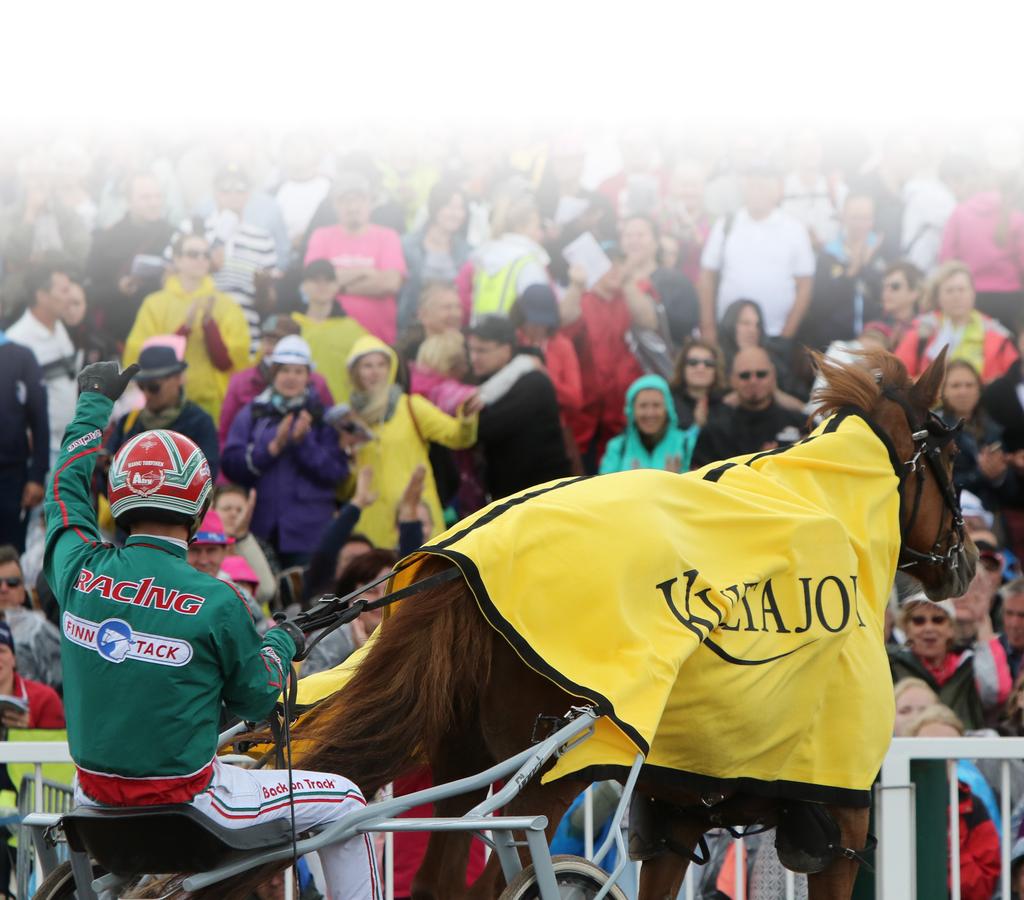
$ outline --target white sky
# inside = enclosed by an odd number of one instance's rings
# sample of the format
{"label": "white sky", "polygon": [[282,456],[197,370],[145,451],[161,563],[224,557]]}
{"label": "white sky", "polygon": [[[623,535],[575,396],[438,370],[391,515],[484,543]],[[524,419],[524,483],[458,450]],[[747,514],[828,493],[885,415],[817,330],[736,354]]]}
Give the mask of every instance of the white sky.
{"label": "white sky", "polygon": [[436,117],[479,126],[509,117],[565,124],[596,122],[612,126],[637,119],[671,125],[672,118],[775,122],[780,118],[847,125],[940,121],[955,129],[989,118],[1019,118],[1022,77],[1020,41],[1023,5],[1012,0],[950,3],[895,0],[487,0],[272,2],[264,0],[101,0],[91,4],[58,0],[16,12],[6,7],[0,118],[10,127],[29,122],[67,131],[71,126],[144,125],[174,131],[192,124],[254,123],[259,126],[390,121],[404,127]]}

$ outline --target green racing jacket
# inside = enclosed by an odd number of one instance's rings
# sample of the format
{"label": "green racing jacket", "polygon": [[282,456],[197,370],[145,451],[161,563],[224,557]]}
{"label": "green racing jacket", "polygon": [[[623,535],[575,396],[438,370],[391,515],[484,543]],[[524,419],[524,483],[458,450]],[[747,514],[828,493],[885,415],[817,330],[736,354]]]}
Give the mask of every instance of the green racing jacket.
{"label": "green racing jacket", "polygon": [[46,490],[45,509],[47,528],[44,570],[59,605],[68,740],[82,790],[97,802],[121,805],[186,802],[207,787],[211,777],[222,705],[244,719],[259,720],[269,713],[282,689],[285,671],[295,652],[294,642],[283,630],[272,630],[261,640],[245,602],[233,586],[194,569],[187,563],[187,550],[175,541],[134,533],[121,549],[102,542],[90,495],[90,482],[113,402],[99,392],[81,394],[74,419],[67,429],[55,472]]}

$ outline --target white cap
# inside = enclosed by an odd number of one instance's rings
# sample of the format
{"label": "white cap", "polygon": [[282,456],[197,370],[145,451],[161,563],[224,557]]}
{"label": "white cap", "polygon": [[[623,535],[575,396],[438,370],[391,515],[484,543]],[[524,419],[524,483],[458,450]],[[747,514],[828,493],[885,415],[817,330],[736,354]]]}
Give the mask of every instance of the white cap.
{"label": "white cap", "polygon": [[307,342],[298,335],[286,335],[278,341],[268,359],[271,364],[290,365],[303,365],[313,369],[313,364],[311,350]]}
{"label": "white cap", "polygon": [[961,490],[960,497],[961,512],[964,518],[980,518],[984,523],[986,528],[991,529],[994,522],[994,517],[992,513],[985,508],[981,500],[974,494],[966,490]]}
{"label": "white cap", "polygon": [[935,607],[945,612],[952,622],[956,620],[956,610],[954,602],[950,599],[946,599],[939,601],[932,600],[926,596],[923,592],[917,592],[905,598],[901,604],[901,608],[908,611],[912,607],[920,605],[926,605]]}

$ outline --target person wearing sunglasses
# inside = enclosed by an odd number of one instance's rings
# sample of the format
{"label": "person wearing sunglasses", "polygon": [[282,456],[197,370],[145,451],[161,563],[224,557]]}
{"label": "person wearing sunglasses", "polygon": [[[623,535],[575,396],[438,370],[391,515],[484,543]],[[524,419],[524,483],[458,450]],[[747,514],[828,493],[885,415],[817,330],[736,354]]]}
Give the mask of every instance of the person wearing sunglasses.
{"label": "person wearing sunglasses", "polygon": [[735,399],[735,406],[727,406],[725,414],[702,428],[693,454],[692,466],[695,470],[709,463],[745,454],[772,449],[792,443],[799,439],[806,430],[806,419],[804,415],[781,406],[776,399],[777,382],[775,368],[767,351],[759,346],[738,350],[733,360],[730,383]]}
{"label": "person wearing sunglasses", "polygon": [[677,359],[675,372],[671,386],[679,427],[686,428],[694,424],[703,428],[709,420],[722,414],[723,409],[722,398],[725,392],[725,381],[721,350],[715,345],[698,338],[689,338],[683,345]]}
{"label": "person wearing sunglasses", "polygon": [[[210,466],[212,477],[216,478],[219,467],[219,448],[216,426],[208,413],[185,396],[185,374],[188,364],[178,358],[173,347],[167,344],[153,343],[142,350],[139,356],[140,371],[132,378],[143,394],[145,405],[128,413],[116,422],[105,447],[113,458],[124,443],[139,433],[156,429],[168,429],[184,435],[194,441],[203,452]],[[174,336],[164,336],[170,342]]]}
{"label": "person wearing sunglasses", "polygon": [[[992,709],[994,715],[1004,703],[1010,687],[1008,676],[1002,678],[998,672],[1005,667],[1005,656],[994,635],[980,633],[972,649],[959,652],[954,651],[954,631],[957,612],[952,600],[931,601],[922,593],[915,593],[905,600],[899,613],[899,624],[906,637],[905,646],[889,650],[890,667],[894,683],[909,677],[918,678],[934,691],[940,702],[951,708],[970,730],[986,726],[987,709]],[[1002,667],[998,665],[998,657],[1002,657]]]}
{"label": "person wearing sunglasses", "polygon": [[210,250],[201,221],[190,223],[172,242],[174,274],[168,277],[163,288],[145,299],[126,341],[123,364],[127,366],[139,360],[139,355],[148,339],[158,335],[177,334],[187,338],[183,358],[190,366],[190,376],[186,391],[188,398],[204,409],[214,421],[218,421],[231,374],[247,366],[250,358],[250,333],[245,315],[236,301],[216,288],[211,276]]}
{"label": "person wearing sunglasses", "polygon": [[59,689],[62,683],[62,669],[60,651],[60,633],[54,624],[33,608],[28,598],[27,586],[18,551],[12,545],[0,546],[0,614],[10,629],[18,649],[17,671],[23,678]]}

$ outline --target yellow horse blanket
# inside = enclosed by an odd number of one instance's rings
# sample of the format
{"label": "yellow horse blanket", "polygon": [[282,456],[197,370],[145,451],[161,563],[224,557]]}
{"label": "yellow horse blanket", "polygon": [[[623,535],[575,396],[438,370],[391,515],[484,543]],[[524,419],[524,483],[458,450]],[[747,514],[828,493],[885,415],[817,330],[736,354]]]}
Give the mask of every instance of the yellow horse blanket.
{"label": "yellow horse blanket", "polygon": [[727,782],[745,791],[864,806],[892,734],[893,700],[882,622],[900,547],[897,464],[888,441],[854,410],[833,416],[793,447],[736,458],[685,474],[641,470],[549,483],[496,502],[454,526],[409,558],[413,564],[395,573],[393,590],[416,581],[419,564],[430,555],[444,556],[460,568],[488,622],[508,640],[527,665],[605,714],[594,737],[567,753],[547,775],[547,780],[575,773],[594,778],[618,776],[639,751],[646,755],[646,774],[699,789]]}

